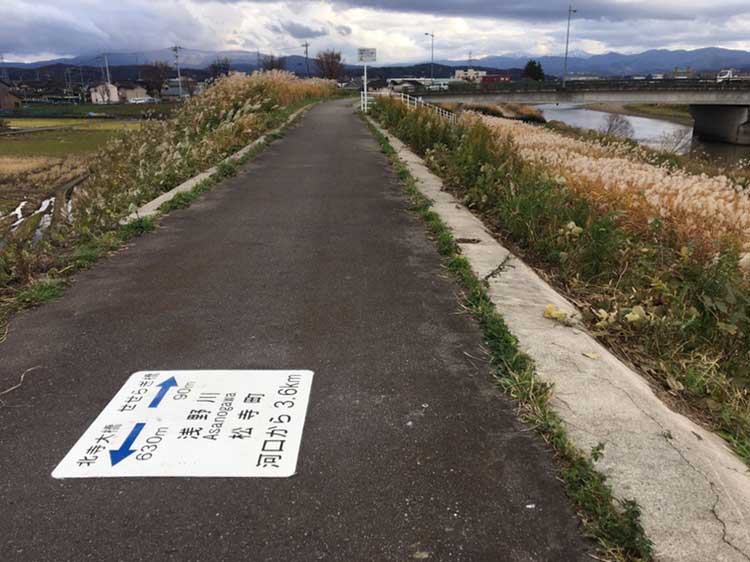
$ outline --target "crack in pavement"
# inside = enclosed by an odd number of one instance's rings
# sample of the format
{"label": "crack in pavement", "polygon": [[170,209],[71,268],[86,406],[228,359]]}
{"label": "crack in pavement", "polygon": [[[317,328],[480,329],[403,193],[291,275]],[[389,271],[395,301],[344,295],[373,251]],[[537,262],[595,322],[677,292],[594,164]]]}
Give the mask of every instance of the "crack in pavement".
{"label": "crack in pavement", "polygon": [[497,276],[508,268],[512,268],[516,267],[512,265],[508,265],[513,258],[513,256],[509,253],[498,266],[489,273],[483,277],[483,281],[487,281],[492,278]]}
{"label": "crack in pavement", "polygon": [[750,562],[750,556],[737,546],[731,542],[727,536],[727,527],[726,523],[719,515],[716,509],[721,501],[721,497],[716,488],[716,484],[701,470],[693,464],[677,446],[672,442],[671,433],[666,427],[649,412],[643,409],[625,389],[609,380],[596,377],[603,380],[608,384],[616,388],[626,395],[633,405],[650,419],[661,429],[666,442],[680,457],[687,465],[707,482],[714,496],[715,501],[710,511],[714,517],[722,527],[722,541]]}
{"label": "crack in pavement", "polygon": [[[43,367],[40,365],[38,365],[25,370],[21,375],[18,383],[0,392],[0,396],[5,395],[21,387],[27,374]],[[0,398],[0,407],[5,407],[5,402]]]}

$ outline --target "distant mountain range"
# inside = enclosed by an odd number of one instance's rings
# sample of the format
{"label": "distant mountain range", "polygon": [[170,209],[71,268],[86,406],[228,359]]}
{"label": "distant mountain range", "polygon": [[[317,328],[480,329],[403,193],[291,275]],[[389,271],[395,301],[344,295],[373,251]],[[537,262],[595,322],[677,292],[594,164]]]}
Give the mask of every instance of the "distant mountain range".
{"label": "distant mountain range", "polygon": [[[601,55],[591,55],[583,53],[570,54],[568,61],[568,72],[578,74],[613,75],[617,76],[640,75],[669,72],[678,67],[683,69],[687,67],[697,71],[712,71],[724,68],[750,68],[750,52],[746,51],[717,48],[704,48],[693,50],[651,50],[636,54],[628,55],[613,52]],[[485,67],[502,68],[524,67],[529,58],[534,58],[541,63],[546,73],[556,75],[562,75],[564,67],[564,56],[489,56],[472,61]],[[454,66],[465,66],[469,61],[439,61]]]}
{"label": "distant mountain range", "polygon": [[[688,67],[698,71],[718,70],[724,68],[750,69],[750,52],[717,48],[703,48],[694,50],[651,50],[636,54],[628,55],[613,52],[601,55],[593,55],[583,52],[573,52],[568,60],[569,73],[624,76],[670,72],[677,67],[683,68]],[[228,58],[235,69],[252,70],[258,66],[258,52],[236,50],[224,51],[211,51],[184,49],[179,52],[182,68],[205,69],[218,58]],[[497,69],[522,68],[530,57],[540,61],[546,73],[554,75],[562,75],[565,59],[561,56],[546,56],[536,57],[519,53],[509,55],[491,56],[471,60],[472,65]],[[111,53],[107,55],[110,67],[131,66],[157,61],[174,62],[174,54],[169,48],[141,53]],[[0,66],[19,69],[35,69],[57,64],[94,67],[103,65],[103,57],[85,55],[76,57],[24,63],[5,62]],[[307,73],[306,58],[296,55],[285,57],[287,69],[302,75]],[[469,60],[442,60],[435,63],[448,67],[467,66]],[[392,67],[408,67],[414,63],[388,65]],[[315,65],[311,58],[309,62],[311,73],[315,73]],[[357,71],[358,67],[347,64],[347,69],[351,72]]]}

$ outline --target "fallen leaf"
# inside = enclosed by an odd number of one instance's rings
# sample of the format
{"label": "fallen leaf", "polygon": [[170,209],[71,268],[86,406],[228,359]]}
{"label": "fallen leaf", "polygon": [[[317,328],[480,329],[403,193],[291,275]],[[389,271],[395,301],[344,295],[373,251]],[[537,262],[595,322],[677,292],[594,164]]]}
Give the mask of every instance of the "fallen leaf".
{"label": "fallen leaf", "polygon": [[594,352],[583,352],[582,354],[586,357],[593,360],[597,360],[602,359],[600,355]]}
{"label": "fallen leaf", "polygon": [[567,319],[567,313],[561,310],[552,304],[548,304],[545,308],[544,313],[545,318],[551,319],[563,322]]}

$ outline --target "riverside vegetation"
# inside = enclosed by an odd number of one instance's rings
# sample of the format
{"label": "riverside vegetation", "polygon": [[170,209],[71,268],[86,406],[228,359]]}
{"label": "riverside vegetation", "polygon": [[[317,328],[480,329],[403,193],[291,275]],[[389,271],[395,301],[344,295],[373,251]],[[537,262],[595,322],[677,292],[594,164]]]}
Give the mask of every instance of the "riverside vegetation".
{"label": "riverside vegetation", "polygon": [[729,176],[694,175],[669,161],[634,152],[632,144],[568,138],[542,127],[486,116],[466,115],[454,125],[425,110],[412,111],[396,100],[380,98],[372,110],[378,120],[418,152],[445,181],[449,189],[579,306],[585,322],[596,336],[655,383],[669,402],[720,433],[746,461],[750,462],[750,196],[746,184]]}
{"label": "riverside vegetation", "polygon": [[[35,286],[58,286],[64,274],[89,264],[99,255],[115,248],[135,233],[152,228],[151,221],[141,220],[127,227],[120,227],[121,220],[141,205],[219,162],[282,123],[297,109],[314,101],[335,95],[334,82],[316,79],[299,79],[289,73],[271,70],[248,77],[232,76],[220,79],[203,93],[184,102],[169,120],[145,120],[135,129],[120,131],[84,161],[40,162],[38,167],[30,169],[17,162],[14,171],[3,176],[0,192],[4,195],[0,203],[0,328],[11,310],[37,302],[28,295],[57,295],[59,291],[34,291]],[[86,174],[85,180],[71,193],[64,185],[70,178]]]}
{"label": "riverside vegetation", "polygon": [[456,278],[463,290],[462,303],[478,322],[482,330],[498,383],[508,394],[518,401],[524,418],[554,449],[561,466],[560,476],[575,507],[587,536],[596,542],[603,557],[596,559],[618,562],[650,562],[653,558],[653,545],[644,532],[640,519],[640,508],[635,501],[615,498],[604,476],[595,469],[594,462],[601,454],[602,445],[597,445],[589,456],[578,450],[569,440],[563,424],[550,406],[553,388],[536,377],[533,361],[518,349],[517,341],[490,300],[485,281],[475,276],[467,259],[460,254],[460,249],[449,228],[432,209],[432,203],[418,191],[416,181],[388,141],[370,122],[366,121],[385,153],[391,160],[398,178],[403,182],[412,204],[412,209],[421,216],[434,239],[440,252],[447,259],[447,268]]}

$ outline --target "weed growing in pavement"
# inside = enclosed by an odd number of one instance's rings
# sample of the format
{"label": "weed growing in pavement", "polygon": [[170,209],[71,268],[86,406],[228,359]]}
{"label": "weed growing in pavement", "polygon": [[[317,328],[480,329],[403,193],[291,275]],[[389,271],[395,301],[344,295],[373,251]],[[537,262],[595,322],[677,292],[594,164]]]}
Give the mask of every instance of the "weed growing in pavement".
{"label": "weed growing in pavement", "polygon": [[[425,110],[411,111],[395,100],[378,99],[373,108],[374,116],[425,158],[429,166],[445,180],[447,188],[530,261],[547,272],[547,277],[582,307],[583,318],[595,336],[637,367],[672,397],[672,403],[718,431],[746,461],[750,461],[750,276],[741,268],[740,247],[728,238],[688,243],[667,216],[644,223],[647,211],[635,205],[638,195],[630,190],[620,206],[620,194],[571,186],[571,181],[553,175],[544,164],[520,149],[514,135],[502,134],[479,118],[461,119],[455,126]],[[613,151],[625,158],[620,148],[602,145],[595,149],[606,155]],[[511,128],[522,127],[524,132],[532,126],[514,122]]]}
{"label": "weed growing in pavement", "polygon": [[238,168],[237,164],[231,161],[222,161],[217,167],[217,175],[221,178],[227,178],[235,176],[238,172]]}
{"label": "weed growing in pavement", "polygon": [[[524,419],[533,426],[554,449],[561,465],[561,475],[568,494],[575,505],[586,533],[599,544],[604,554],[615,561],[644,562],[652,560],[652,545],[641,526],[639,505],[629,500],[619,500],[614,497],[603,475],[597,472],[591,459],[574,447],[567,437],[562,423],[549,404],[552,394],[552,386],[537,379],[532,360],[518,349],[517,339],[510,333],[502,317],[496,310],[487,292],[487,283],[474,275],[467,260],[462,256],[449,228],[431,208],[433,204],[418,191],[415,180],[407,168],[398,158],[387,139],[366,120],[364,120],[391,161],[397,176],[403,182],[414,211],[423,219],[440,252],[448,261],[448,268],[454,274],[463,290],[464,303],[480,324],[491,358],[495,376],[502,389],[521,404]],[[595,447],[593,457],[601,453]]]}

